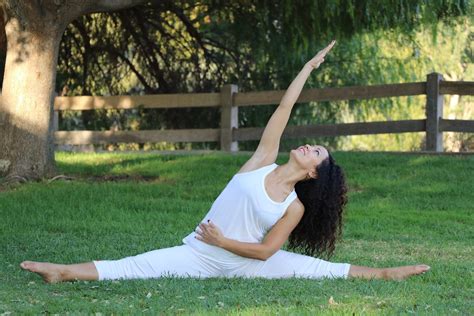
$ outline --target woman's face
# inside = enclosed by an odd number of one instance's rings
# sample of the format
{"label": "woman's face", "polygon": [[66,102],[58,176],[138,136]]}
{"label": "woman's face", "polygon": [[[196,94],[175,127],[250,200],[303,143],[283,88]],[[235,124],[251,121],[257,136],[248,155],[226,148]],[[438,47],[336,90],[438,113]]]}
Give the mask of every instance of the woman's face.
{"label": "woman's face", "polygon": [[290,158],[297,162],[301,167],[307,170],[310,174],[310,176],[314,177],[316,171],[315,170],[318,165],[329,156],[328,151],[323,147],[319,145],[310,145],[306,144],[301,146],[296,149],[291,150],[290,154]]}

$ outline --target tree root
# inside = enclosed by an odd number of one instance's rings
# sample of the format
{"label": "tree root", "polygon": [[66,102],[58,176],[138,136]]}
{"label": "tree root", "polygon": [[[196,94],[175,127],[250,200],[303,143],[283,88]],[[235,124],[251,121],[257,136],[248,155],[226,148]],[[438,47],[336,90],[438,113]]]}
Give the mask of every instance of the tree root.
{"label": "tree root", "polygon": [[72,177],[64,175],[57,175],[53,177],[48,179],[34,178],[30,178],[27,176],[22,176],[15,174],[9,174],[11,175],[7,175],[4,179],[0,178],[0,189],[6,189],[11,188],[18,185],[33,181],[39,182],[43,181],[47,181],[48,184],[58,180],[68,180],[68,181],[76,179],[75,177]]}
{"label": "tree root", "polygon": [[64,175],[60,174],[62,175],[58,175],[53,177],[48,180],[48,184],[54,181],[62,179],[62,180],[66,180],[70,181],[76,179],[75,177],[72,177]]}
{"label": "tree root", "polygon": [[6,191],[13,188],[17,187],[24,183],[28,182],[28,179],[29,178],[14,174],[12,174],[0,179],[0,192],[2,191]]}
{"label": "tree root", "polygon": [[23,183],[29,182],[27,181],[29,180],[25,177],[19,175],[11,174],[12,175],[7,175],[5,178],[2,182],[2,184],[7,185]]}

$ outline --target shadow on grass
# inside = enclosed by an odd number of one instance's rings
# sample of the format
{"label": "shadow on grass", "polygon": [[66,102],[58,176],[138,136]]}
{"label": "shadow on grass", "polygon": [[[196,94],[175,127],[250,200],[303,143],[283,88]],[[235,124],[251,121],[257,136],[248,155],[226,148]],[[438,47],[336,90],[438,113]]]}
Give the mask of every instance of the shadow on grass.
{"label": "shadow on grass", "polygon": [[56,162],[59,170],[67,174],[98,175],[102,175],[112,173],[114,173],[114,169],[121,169],[139,167],[144,170],[148,169],[150,163],[159,163],[183,159],[183,157],[173,156],[146,155],[140,156],[135,155],[131,157],[127,158],[128,155],[114,154],[90,155],[77,155],[76,159],[63,159],[59,158]]}

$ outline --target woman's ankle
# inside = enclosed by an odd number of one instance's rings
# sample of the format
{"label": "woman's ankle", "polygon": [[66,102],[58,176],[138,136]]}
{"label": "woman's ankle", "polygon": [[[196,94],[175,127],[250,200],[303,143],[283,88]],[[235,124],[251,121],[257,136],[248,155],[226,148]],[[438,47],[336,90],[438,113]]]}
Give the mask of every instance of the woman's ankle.
{"label": "woman's ankle", "polygon": [[58,269],[60,278],[61,278],[61,282],[66,281],[74,280],[74,276],[72,275],[72,271],[69,269],[67,264],[60,264],[62,265],[58,265]]}
{"label": "woman's ankle", "polygon": [[388,268],[380,268],[381,272],[380,270],[380,278],[385,280],[389,280],[390,279],[390,275],[389,270]]}

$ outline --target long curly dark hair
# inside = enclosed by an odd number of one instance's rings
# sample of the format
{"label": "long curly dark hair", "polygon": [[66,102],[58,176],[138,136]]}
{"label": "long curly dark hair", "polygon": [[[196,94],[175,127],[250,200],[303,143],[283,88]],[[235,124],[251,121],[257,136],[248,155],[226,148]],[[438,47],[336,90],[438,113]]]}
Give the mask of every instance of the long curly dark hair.
{"label": "long curly dark hair", "polygon": [[327,255],[327,259],[331,257],[335,248],[336,240],[341,236],[343,223],[343,213],[347,200],[347,189],[344,172],[340,166],[336,165],[334,158],[330,155],[316,167],[317,179],[311,178],[307,180],[303,180],[296,183],[295,188],[298,197],[304,205],[305,209],[304,215],[289,237],[289,248],[297,249],[301,250],[304,254],[312,256],[322,256]]}

